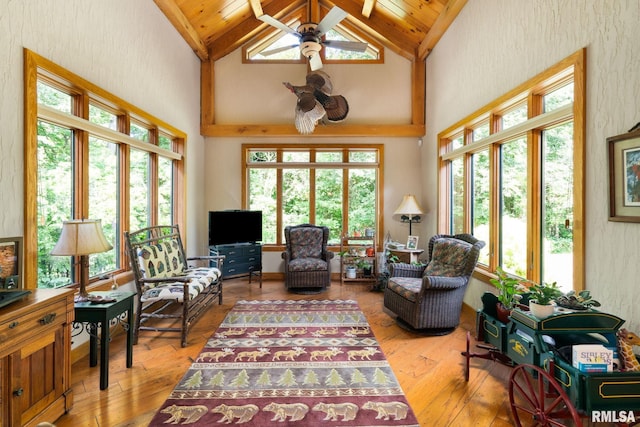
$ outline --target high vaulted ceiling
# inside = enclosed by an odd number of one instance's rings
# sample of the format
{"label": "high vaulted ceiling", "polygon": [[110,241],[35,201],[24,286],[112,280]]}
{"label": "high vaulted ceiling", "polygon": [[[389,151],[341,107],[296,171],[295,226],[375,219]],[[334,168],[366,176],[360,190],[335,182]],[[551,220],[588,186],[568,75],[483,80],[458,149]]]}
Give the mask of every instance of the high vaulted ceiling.
{"label": "high vaulted ceiling", "polygon": [[233,52],[251,40],[275,29],[257,18],[265,14],[281,21],[296,19],[305,22],[319,22],[332,7],[337,6],[349,14],[340,24],[351,27],[364,34],[366,38],[379,43],[386,48],[411,61],[411,123],[407,125],[383,124],[355,124],[341,123],[335,126],[317,127],[313,134],[329,136],[341,135],[346,136],[422,136],[425,132],[425,59],[464,6],[467,0],[331,0],[235,0],[153,0],[201,60],[201,134],[207,136],[277,136],[298,135],[294,125],[270,124],[219,124],[215,122],[214,87],[214,70],[216,61]]}
{"label": "high vaulted ceiling", "polygon": [[158,6],[202,61],[219,59],[240,47],[269,26],[256,18],[264,13],[280,20],[301,11],[312,22],[319,22],[326,12],[334,6],[338,6],[349,14],[346,21],[381,43],[387,48],[411,60],[424,60],[464,5],[466,0],[337,0],[333,2],[326,0],[154,0]]}

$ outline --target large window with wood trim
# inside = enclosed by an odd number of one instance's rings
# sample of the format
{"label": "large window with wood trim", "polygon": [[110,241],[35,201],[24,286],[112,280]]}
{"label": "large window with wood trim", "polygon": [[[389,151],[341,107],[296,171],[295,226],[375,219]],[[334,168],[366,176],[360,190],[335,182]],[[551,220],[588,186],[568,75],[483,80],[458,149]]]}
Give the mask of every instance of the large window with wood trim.
{"label": "large window with wood trim", "polygon": [[284,144],[273,146],[243,144],[244,161],[243,170],[245,208],[263,211],[263,243],[269,245],[284,245],[284,226],[311,223],[330,227],[330,244],[339,244],[341,235],[370,228],[382,229],[380,216],[383,168],[383,145],[350,146],[342,145],[310,145]]}
{"label": "large window with wood trim", "polygon": [[26,49],[25,85],[25,254],[25,283],[36,283],[39,288],[53,288],[71,285],[79,281],[79,266],[74,257],[57,257],[50,254],[60,235],[63,221],[71,219],[100,219],[105,236],[114,248],[107,252],[89,255],[89,280],[119,273],[129,268],[123,241],[123,232],[158,224],[181,223],[183,215],[178,208],[184,196],[182,171],[185,134]]}
{"label": "large window with wood trim", "polygon": [[565,291],[584,288],[584,139],[585,135],[584,112],[585,94],[584,51],[580,51],[452,126],[439,134],[439,195],[440,201],[439,230],[448,233],[471,233],[488,243],[480,254],[477,273],[491,278],[497,267],[503,268],[507,273],[536,282],[557,282]]}

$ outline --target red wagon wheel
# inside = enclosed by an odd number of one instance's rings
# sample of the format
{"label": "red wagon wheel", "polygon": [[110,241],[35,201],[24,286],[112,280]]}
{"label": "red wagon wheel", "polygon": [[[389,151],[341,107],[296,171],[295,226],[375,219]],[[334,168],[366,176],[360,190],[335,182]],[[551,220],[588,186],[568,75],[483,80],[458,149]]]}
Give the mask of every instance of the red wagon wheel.
{"label": "red wagon wheel", "polygon": [[[517,426],[569,426],[582,427],[582,422],[578,413],[565,392],[553,377],[545,370],[533,365],[524,365],[516,366],[511,374],[509,384],[509,397],[512,414]],[[572,420],[573,424],[566,422]]]}
{"label": "red wagon wheel", "polygon": [[466,337],[466,351],[462,353],[463,357],[464,355],[466,360],[465,369],[465,381],[467,382],[469,381],[470,371],[470,360],[472,356],[470,350],[470,345],[471,337],[469,332],[467,332]]}

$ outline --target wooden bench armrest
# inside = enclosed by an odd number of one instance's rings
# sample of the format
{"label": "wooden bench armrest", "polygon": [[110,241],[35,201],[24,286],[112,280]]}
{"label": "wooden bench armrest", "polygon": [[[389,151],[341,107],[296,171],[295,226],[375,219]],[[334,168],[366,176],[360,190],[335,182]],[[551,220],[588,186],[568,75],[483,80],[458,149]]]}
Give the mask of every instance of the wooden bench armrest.
{"label": "wooden bench armrest", "polygon": [[187,257],[187,261],[194,260],[224,260],[226,256],[224,255],[218,255],[214,256],[199,256]]}
{"label": "wooden bench armrest", "polygon": [[138,280],[142,283],[156,283],[173,282],[177,282],[188,283],[192,278],[188,276],[170,276],[172,277],[156,278],[158,277],[150,278],[141,278]]}

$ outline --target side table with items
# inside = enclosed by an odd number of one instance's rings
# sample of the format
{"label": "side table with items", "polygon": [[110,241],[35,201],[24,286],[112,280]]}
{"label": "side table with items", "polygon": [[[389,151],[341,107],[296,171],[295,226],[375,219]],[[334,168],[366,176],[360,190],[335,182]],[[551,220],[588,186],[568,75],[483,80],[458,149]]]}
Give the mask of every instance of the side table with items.
{"label": "side table with items", "polygon": [[410,264],[419,262],[419,256],[425,251],[422,249],[395,249],[387,248],[389,255],[394,256],[398,258],[397,262],[406,263]]}
{"label": "side table with items", "polygon": [[376,268],[377,259],[376,254],[376,242],[374,234],[366,237],[358,236],[344,236],[341,238],[340,261],[340,276],[341,284],[353,281],[374,283],[377,281]]}
{"label": "side table with items", "polygon": [[[97,366],[98,350],[98,338],[100,338],[100,390],[108,389],[108,370],[109,358],[110,324],[113,319],[124,328],[127,334],[126,345],[126,368],[132,368],[133,354],[134,313],[133,309],[135,292],[123,291],[112,291],[108,292],[91,292],[89,301],[75,302],[75,319],[73,323],[74,337],[86,329],[90,339],[90,367]],[[101,330],[98,336],[98,326]]]}

